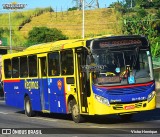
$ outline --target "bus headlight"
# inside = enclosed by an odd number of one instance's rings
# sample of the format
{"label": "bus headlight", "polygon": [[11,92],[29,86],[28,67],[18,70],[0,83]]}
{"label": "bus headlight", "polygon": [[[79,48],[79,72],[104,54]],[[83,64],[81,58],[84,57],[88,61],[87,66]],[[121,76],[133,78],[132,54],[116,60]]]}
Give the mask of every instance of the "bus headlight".
{"label": "bus headlight", "polygon": [[95,99],[101,103],[105,104],[109,106],[110,106],[109,100],[105,98],[98,95],[94,94]]}
{"label": "bus headlight", "polygon": [[147,99],[149,103],[151,100],[152,100],[156,93],[154,90],[153,92],[152,92],[149,94]]}

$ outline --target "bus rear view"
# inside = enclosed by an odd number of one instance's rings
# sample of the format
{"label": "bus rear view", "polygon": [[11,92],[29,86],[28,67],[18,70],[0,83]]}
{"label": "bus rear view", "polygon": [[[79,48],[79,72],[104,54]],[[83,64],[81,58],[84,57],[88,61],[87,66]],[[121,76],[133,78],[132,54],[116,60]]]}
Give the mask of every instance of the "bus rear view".
{"label": "bus rear view", "polygon": [[155,84],[153,76],[153,72],[151,54],[149,43],[145,37],[137,36],[121,36],[117,37],[111,37],[105,38],[95,39],[91,41],[89,46],[91,51],[91,55],[89,55],[88,60],[88,65],[93,66],[90,72],[91,77],[92,81],[92,90],[94,98],[94,113],[98,115],[105,114],[119,114],[121,118],[128,119],[132,117],[132,113],[142,111],[155,109]]}

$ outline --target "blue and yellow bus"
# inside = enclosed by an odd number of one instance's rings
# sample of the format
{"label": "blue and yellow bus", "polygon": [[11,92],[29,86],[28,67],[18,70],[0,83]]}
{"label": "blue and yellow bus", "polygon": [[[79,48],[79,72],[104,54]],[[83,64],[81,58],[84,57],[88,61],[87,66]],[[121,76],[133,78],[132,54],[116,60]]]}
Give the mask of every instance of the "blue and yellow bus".
{"label": "blue and yellow bus", "polygon": [[84,121],[84,115],[103,115],[116,114],[125,119],[130,119],[133,114],[138,112],[151,110],[156,108],[156,100],[155,83],[153,75],[152,57],[148,40],[144,36],[134,35],[132,36],[105,36],[87,39],[69,40],[64,40],[36,45],[29,47],[21,52],[3,55],[2,60],[2,76],[4,88],[5,100],[6,104],[12,106],[25,110],[26,115],[30,117],[35,115],[39,111],[47,113],[56,113],[71,114],[74,121],[77,123]]}

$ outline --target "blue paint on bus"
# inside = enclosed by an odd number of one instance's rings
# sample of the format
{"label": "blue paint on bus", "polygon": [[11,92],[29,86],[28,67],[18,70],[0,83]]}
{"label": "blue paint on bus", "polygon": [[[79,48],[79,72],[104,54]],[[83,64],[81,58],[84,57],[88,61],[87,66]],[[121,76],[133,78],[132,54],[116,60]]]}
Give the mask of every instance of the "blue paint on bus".
{"label": "blue paint on bus", "polygon": [[[29,79],[24,80],[22,79],[13,81],[15,80],[8,81],[10,80],[8,80],[4,81],[5,100],[7,105],[13,106],[19,108],[24,109],[24,99],[25,95],[28,95],[30,98],[32,104],[32,108],[34,111],[38,111],[47,110],[51,112],[58,113],[67,113],[65,97],[65,93],[64,78],[48,78],[44,79]],[[58,87],[58,83],[59,81],[59,85]]]}
{"label": "blue paint on bus", "polygon": [[155,84],[151,83],[146,86],[137,86],[130,88],[129,87],[123,88],[116,88],[116,87],[112,89],[102,88],[100,86],[98,87],[94,85],[92,86],[93,92],[94,93],[98,95],[108,99],[110,103],[115,101],[118,102],[125,103],[137,101],[142,101],[147,100],[148,96],[151,92],[155,90]]}

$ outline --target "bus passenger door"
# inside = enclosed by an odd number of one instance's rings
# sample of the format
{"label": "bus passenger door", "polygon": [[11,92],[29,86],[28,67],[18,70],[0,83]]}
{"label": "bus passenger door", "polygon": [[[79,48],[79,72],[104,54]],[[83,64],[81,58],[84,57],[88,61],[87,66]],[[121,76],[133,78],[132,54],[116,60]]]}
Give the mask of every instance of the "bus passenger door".
{"label": "bus passenger door", "polygon": [[78,79],[77,80],[77,86],[79,87],[78,89],[80,90],[79,95],[80,105],[81,103],[80,107],[81,105],[81,112],[84,113],[88,113],[88,107],[87,96],[89,96],[89,86],[88,82],[90,81],[87,81],[87,73],[84,69],[83,71],[83,68],[85,64],[86,59],[85,58],[85,52],[81,52],[83,51],[79,52],[76,54],[76,58],[77,62],[76,60],[77,64],[76,62],[77,68],[77,72],[76,74]]}
{"label": "bus passenger door", "polygon": [[49,110],[49,100],[48,85],[47,70],[47,54],[42,54],[44,55],[38,55],[39,69],[39,80],[40,84],[38,85],[40,85],[39,89],[40,87],[40,95],[42,107],[42,110]]}

